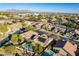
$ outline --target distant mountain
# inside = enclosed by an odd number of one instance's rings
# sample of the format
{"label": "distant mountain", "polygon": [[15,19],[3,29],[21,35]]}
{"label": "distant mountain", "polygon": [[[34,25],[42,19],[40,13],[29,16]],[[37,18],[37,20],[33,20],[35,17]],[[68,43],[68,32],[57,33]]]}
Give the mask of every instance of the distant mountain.
{"label": "distant mountain", "polygon": [[34,11],[23,9],[9,9],[5,10],[0,10],[0,12],[10,12],[23,13],[42,13],[55,14],[72,14],[70,15],[75,14],[79,14],[79,13],[69,13],[57,12],[39,12],[41,11],[37,12],[39,11]]}
{"label": "distant mountain", "polygon": [[15,9],[7,9],[6,12],[11,12],[22,13],[30,13],[34,11],[27,10]]}
{"label": "distant mountain", "polygon": [[7,9],[6,12],[11,12],[22,13],[50,13],[48,12],[40,12],[28,10],[20,9]]}

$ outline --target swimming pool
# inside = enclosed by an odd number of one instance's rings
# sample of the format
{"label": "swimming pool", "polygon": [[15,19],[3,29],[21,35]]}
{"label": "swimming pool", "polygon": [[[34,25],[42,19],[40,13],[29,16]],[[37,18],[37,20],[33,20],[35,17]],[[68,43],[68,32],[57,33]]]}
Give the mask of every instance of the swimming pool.
{"label": "swimming pool", "polygon": [[48,50],[44,52],[43,51],[42,56],[53,56],[54,54],[54,52],[50,50]]}
{"label": "swimming pool", "polygon": [[28,50],[28,51],[32,51],[32,49],[33,51],[32,46],[27,45],[23,45],[22,48]]}

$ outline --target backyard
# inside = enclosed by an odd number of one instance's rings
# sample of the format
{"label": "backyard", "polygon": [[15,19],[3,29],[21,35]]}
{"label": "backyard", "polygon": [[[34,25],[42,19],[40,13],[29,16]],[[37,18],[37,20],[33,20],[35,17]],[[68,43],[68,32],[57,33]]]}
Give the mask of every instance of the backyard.
{"label": "backyard", "polygon": [[0,24],[0,38],[2,38],[4,34],[4,33],[8,31],[8,25],[6,24]]}

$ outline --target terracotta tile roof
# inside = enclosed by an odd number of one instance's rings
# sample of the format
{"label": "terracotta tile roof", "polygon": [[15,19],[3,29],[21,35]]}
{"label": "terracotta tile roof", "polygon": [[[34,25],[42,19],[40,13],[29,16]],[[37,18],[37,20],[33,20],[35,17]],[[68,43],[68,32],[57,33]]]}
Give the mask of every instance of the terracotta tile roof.
{"label": "terracotta tile roof", "polygon": [[31,38],[32,35],[37,35],[37,33],[32,31],[29,31],[23,34],[24,38],[28,38],[26,39]]}

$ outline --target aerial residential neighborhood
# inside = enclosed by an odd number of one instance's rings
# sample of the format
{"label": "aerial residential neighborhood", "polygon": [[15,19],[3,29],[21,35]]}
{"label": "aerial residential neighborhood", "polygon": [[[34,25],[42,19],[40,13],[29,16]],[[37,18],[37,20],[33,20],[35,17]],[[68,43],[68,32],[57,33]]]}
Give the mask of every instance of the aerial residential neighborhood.
{"label": "aerial residential neighborhood", "polygon": [[47,12],[35,12],[28,10],[13,9],[9,9],[11,10],[0,11],[0,56],[79,56],[79,14],[77,13],[55,13],[51,12],[53,13]]}

